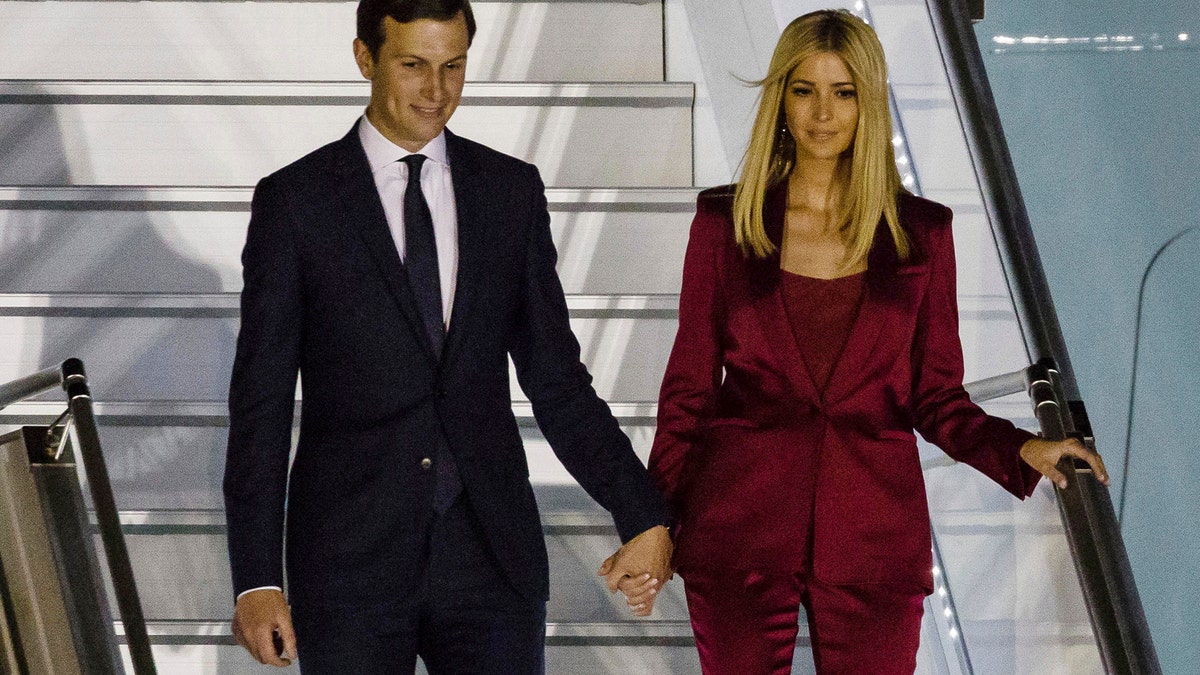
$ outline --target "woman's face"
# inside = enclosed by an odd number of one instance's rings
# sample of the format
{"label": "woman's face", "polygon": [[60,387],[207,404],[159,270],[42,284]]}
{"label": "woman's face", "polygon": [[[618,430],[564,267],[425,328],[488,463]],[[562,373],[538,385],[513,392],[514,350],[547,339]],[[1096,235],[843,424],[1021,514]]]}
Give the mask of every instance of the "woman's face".
{"label": "woman's face", "polygon": [[853,145],[858,121],[858,105],[856,88],[849,70],[841,57],[831,52],[821,52],[806,58],[789,75],[784,96],[784,110],[788,129],[795,142],[797,163],[816,160],[836,160]]}

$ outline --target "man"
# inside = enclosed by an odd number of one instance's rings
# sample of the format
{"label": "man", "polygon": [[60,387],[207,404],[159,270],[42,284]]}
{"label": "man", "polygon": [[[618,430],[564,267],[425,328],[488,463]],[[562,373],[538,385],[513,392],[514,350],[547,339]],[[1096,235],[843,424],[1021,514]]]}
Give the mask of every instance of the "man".
{"label": "man", "polygon": [[[543,185],[535,167],[452,134],[444,128],[460,100],[474,21],[468,0],[361,0],[353,55],[372,88],[368,109],[348,135],[262,180],[256,188],[243,262],[242,322],[230,391],[230,435],[225,480],[230,559],[237,602],[233,622],[235,638],[260,662],[283,667],[298,655],[304,674],[413,672],[418,655],[432,673],[542,673],[548,575],[546,549],[517,426],[511,411],[508,356],[545,437],[580,484],[612,514],[624,546],[601,567],[610,588],[628,590],[636,613],[648,613],[658,581],[668,579],[671,548],[660,498],[606,405],[595,394],[571,329],[555,262]],[[304,411],[294,465],[287,471],[296,373],[302,373]],[[286,496],[289,609],[281,587]]]}

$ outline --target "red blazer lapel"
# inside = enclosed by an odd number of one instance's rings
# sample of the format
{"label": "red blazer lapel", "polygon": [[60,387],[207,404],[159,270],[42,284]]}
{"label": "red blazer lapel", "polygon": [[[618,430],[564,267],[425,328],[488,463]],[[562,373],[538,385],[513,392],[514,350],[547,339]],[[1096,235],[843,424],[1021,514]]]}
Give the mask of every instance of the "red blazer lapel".
{"label": "red blazer lapel", "polygon": [[[873,246],[868,258],[867,281],[863,299],[845,346],[834,366],[824,395],[827,403],[835,403],[849,396],[866,380],[883,381],[887,372],[898,358],[909,358],[906,354],[893,353],[898,346],[907,343],[901,339],[902,325],[915,315],[929,273],[917,252],[903,266],[899,261],[890,231],[882,219],[877,227]],[[888,323],[896,333],[889,336]]]}
{"label": "red blazer lapel", "polygon": [[787,202],[786,183],[768,191],[764,206],[764,225],[767,235],[776,246],[777,253],[765,258],[743,259],[747,272],[752,303],[764,334],[795,393],[802,399],[817,402],[825,406],[841,401],[854,392],[868,377],[885,375],[878,370],[890,368],[895,359],[905,357],[891,349],[901,343],[900,335],[890,340],[885,329],[893,319],[897,320],[896,330],[900,328],[901,319],[909,320],[919,308],[916,304],[921,296],[928,277],[928,269],[918,248],[911,259],[900,264],[887,223],[881,220],[877,228],[874,245],[868,257],[867,282],[863,300],[854,323],[824,391],[818,391],[802,356],[785,309],[780,283],[780,257],[778,249],[781,245]]}
{"label": "red blazer lapel", "polygon": [[802,357],[786,312],[780,286],[780,253],[784,221],[787,205],[787,184],[785,182],[772,188],[767,194],[764,206],[764,227],[769,239],[776,245],[776,253],[764,258],[745,258],[755,310],[771,350],[780,360],[786,377],[796,394],[804,400],[819,401],[820,395]]}

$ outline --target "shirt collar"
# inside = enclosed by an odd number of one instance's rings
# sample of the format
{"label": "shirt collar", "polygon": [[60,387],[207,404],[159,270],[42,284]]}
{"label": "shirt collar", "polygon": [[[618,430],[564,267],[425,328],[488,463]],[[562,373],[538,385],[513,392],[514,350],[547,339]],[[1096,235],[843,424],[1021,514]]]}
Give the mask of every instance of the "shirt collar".
{"label": "shirt collar", "polygon": [[[385,137],[369,120],[365,114],[359,119],[358,134],[373,174],[413,153],[395,144]],[[419,152],[432,161],[445,166],[449,166],[449,159],[444,129],[439,135],[427,143]]]}

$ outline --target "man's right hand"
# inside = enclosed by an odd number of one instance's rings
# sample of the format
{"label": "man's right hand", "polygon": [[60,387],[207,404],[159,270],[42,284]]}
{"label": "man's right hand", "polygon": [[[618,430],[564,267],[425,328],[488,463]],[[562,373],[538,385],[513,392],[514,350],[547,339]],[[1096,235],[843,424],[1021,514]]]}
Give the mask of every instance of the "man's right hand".
{"label": "man's right hand", "polygon": [[[289,608],[282,593],[274,589],[261,589],[246,593],[237,600],[232,625],[232,632],[238,643],[249,651],[252,656],[262,664],[285,667],[297,658],[296,641]],[[282,654],[276,645],[276,634],[282,643]]]}
{"label": "man's right hand", "polygon": [[652,612],[655,596],[673,575],[671,564],[673,545],[668,529],[660,525],[648,529],[630,540],[604,562],[597,574],[606,578],[606,584],[611,592],[621,591],[625,594],[629,605],[636,616],[647,616]]}

